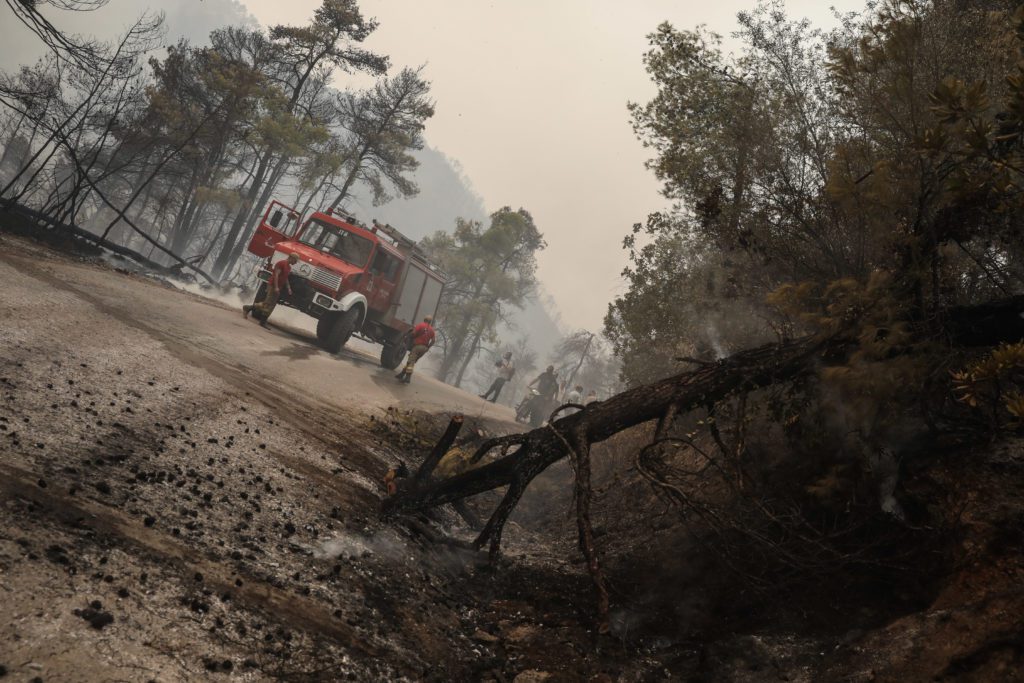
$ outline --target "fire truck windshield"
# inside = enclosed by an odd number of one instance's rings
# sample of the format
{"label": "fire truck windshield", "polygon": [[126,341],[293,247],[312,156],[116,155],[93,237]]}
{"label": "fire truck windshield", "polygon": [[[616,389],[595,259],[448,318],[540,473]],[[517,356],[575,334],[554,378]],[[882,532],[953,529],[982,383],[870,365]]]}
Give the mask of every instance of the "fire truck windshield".
{"label": "fire truck windshield", "polygon": [[299,241],[322,252],[329,253],[351,264],[361,267],[366,265],[373,246],[373,241],[313,218],[307,224],[300,237]]}

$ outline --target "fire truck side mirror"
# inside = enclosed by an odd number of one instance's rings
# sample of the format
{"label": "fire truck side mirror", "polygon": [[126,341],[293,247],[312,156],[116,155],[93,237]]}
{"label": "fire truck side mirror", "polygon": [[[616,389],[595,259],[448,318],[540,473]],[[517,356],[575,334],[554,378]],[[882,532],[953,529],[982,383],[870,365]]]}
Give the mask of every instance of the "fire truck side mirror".
{"label": "fire truck side mirror", "polygon": [[279,224],[284,213],[278,208],[271,216],[269,222],[270,226],[276,228]]}

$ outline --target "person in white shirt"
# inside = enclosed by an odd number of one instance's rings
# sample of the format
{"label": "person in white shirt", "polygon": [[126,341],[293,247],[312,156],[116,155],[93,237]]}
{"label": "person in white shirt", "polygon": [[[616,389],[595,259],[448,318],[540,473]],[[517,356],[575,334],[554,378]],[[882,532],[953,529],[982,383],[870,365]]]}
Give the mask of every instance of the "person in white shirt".
{"label": "person in white shirt", "polygon": [[[568,404],[583,405],[583,387],[580,385],[576,385],[573,389],[566,394],[564,403]],[[570,415],[580,411],[580,408],[566,408],[564,412],[565,415]]]}
{"label": "person in white shirt", "polygon": [[515,367],[511,360],[513,352],[509,351],[504,354],[503,358],[495,363],[498,374],[492,384],[484,394],[480,395],[480,399],[489,400],[493,403],[497,400],[505,383],[511,380],[515,372]]}

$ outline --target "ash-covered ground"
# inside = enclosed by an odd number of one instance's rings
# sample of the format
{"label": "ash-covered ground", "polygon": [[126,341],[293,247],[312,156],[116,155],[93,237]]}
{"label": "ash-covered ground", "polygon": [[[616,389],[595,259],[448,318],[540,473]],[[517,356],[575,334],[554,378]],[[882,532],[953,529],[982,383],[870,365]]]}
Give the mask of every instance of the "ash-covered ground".
{"label": "ash-covered ground", "polygon": [[[822,576],[773,599],[750,601],[739,584],[720,574],[629,468],[636,443],[602,444],[597,453],[594,521],[612,591],[611,634],[594,633],[594,595],[575,543],[570,470],[561,462],[533,482],[503,536],[503,557],[497,565],[442,539],[469,540],[474,534],[451,509],[412,519],[382,520],[383,476],[401,460],[414,467],[443,431],[452,412],[466,414],[466,440],[517,428],[503,409],[420,375],[405,387],[358,349],[334,357],[317,349],[304,330],[280,326],[264,331],[233,309],[99,261],[67,255],[0,232],[0,673],[8,681],[353,680],[530,681],[1024,681],[1022,518],[1024,506],[1024,440],[953,450],[919,473],[907,472],[906,494],[956,513],[943,554],[918,573],[932,578],[918,598],[904,600],[892,586],[879,586],[874,602],[837,588],[843,576]],[[477,515],[487,517],[499,493],[474,498]],[[895,592],[898,605],[876,604]]]}
{"label": "ash-covered ground", "polygon": [[[581,680],[624,671],[594,645],[587,578],[567,560],[572,548],[549,551],[526,527],[511,524],[503,564],[493,569],[474,553],[427,541],[377,516],[384,472],[401,458],[413,462],[424,454],[410,445],[409,430],[420,430],[425,443],[442,431],[445,418],[401,421],[400,433],[388,427],[379,400],[358,411],[347,396],[325,398],[309,391],[304,370],[292,359],[265,354],[265,347],[297,345],[292,337],[268,334],[233,311],[96,263],[82,261],[9,236],[0,236],[0,319],[0,488],[0,583],[4,616],[0,623],[0,666],[15,681],[186,681],[209,677],[244,680]],[[452,513],[427,521],[438,530],[468,539],[471,532]],[[660,665],[618,651],[637,675]],[[224,348],[225,325],[240,336],[235,347]]]}

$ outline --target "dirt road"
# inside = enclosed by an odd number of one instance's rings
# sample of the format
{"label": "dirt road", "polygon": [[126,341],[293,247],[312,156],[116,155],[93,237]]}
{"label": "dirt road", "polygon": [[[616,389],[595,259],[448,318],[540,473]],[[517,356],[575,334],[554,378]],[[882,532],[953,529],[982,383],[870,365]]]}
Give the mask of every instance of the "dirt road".
{"label": "dirt road", "polygon": [[[10,307],[22,301],[71,296],[74,306],[89,312],[83,317],[86,327],[68,331],[67,342],[74,344],[86,335],[95,343],[119,344],[118,329],[127,326],[166,346],[173,353],[235,383],[255,374],[315,403],[371,412],[389,406],[463,412],[501,419],[512,419],[509,408],[489,404],[470,394],[433,379],[428,371],[419,372],[411,385],[401,385],[378,363],[379,347],[354,339],[337,357],[317,348],[313,320],[282,305],[273,315],[271,329],[262,329],[251,320],[242,320],[238,307],[176,290],[144,278],[52,256],[10,238],[0,245],[0,277],[7,281],[4,294]],[[27,310],[25,314],[55,317],[62,313],[44,308]]]}
{"label": "dirt road", "polygon": [[[540,617],[522,588],[550,583],[536,575],[477,573],[478,555],[419,541],[408,529],[378,519],[382,474],[416,448],[396,444],[379,419],[385,404],[503,415],[506,411],[422,376],[403,387],[366,355],[349,351],[340,360],[316,349],[298,328],[263,330],[230,308],[0,233],[0,672],[20,681],[189,681],[214,676],[239,680],[457,680],[506,679],[553,661],[573,672],[583,663],[537,629],[522,631]],[[537,639],[532,656],[507,650],[497,625],[515,634],[518,649]],[[435,519],[449,534],[472,537],[454,514]],[[508,548],[530,535],[513,524]],[[574,623],[573,605],[562,600],[564,623]],[[415,420],[402,432],[416,440],[419,427]]]}

